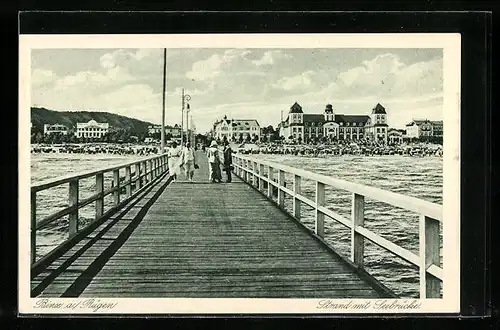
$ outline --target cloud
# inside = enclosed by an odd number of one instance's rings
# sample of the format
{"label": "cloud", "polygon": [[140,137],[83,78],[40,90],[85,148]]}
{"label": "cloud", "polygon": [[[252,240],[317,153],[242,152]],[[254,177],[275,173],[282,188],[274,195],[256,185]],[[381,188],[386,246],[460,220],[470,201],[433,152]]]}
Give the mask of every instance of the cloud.
{"label": "cloud", "polygon": [[442,92],[443,68],[442,59],[439,59],[407,65],[401,61],[400,56],[388,53],[377,56],[371,60],[362,62],[362,66],[355,67],[338,74],[337,78],[340,88],[338,92],[344,94],[353,95],[361,92],[366,95],[387,96],[415,96],[430,93]]}
{"label": "cloud", "polygon": [[32,70],[31,79],[31,83],[34,87],[43,85],[54,82],[57,78],[53,71],[49,70],[35,68],[35,69]]}
{"label": "cloud", "polygon": [[[181,95],[182,86],[192,97],[190,103],[194,120],[200,130],[209,129],[214,120],[226,114],[236,117],[255,117],[262,125],[277,124],[282,110],[287,113],[291,104],[297,100],[307,113],[320,113],[329,102],[341,113],[352,114],[367,114],[378,101],[388,109],[390,126],[416,115],[436,115],[442,114],[442,59],[429,57],[424,61],[409,64],[407,59],[386,51],[382,54],[370,53],[370,57],[362,55],[363,61],[336,54],[334,50],[328,51],[329,56],[311,57],[310,51],[290,50],[226,49],[168,49],[167,54],[169,59],[167,71],[167,123],[180,123]],[[54,109],[69,110],[100,109],[158,123],[161,119],[162,95],[163,49],[121,49],[104,51],[95,55],[91,64],[65,75],[50,65],[32,69],[32,102]]]}
{"label": "cloud", "polygon": [[88,89],[95,90],[104,90],[112,86],[119,86],[133,81],[134,79],[125,68],[114,66],[103,73],[95,71],[82,71],[75,74],[59,78],[55,83],[55,89],[60,90],[64,90],[68,88]]}
{"label": "cloud", "polygon": [[240,72],[249,67],[248,63],[251,61],[246,58],[251,52],[247,50],[231,49],[232,50],[227,50],[220,54],[214,54],[206,59],[195,62],[192,66],[191,71],[187,72],[186,76],[191,79],[204,81],[210,79],[214,79],[230,71],[235,68]]}
{"label": "cloud", "polygon": [[275,88],[282,89],[287,91],[296,90],[307,90],[313,87],[313,79],[316,75],[316,72],[309,70],[298,75],[290,77],[286,77],[282,78],[272,85]]}
{"label": "cloud", "polygon": [[273,50],[271,51],[266,51],[261,58],[257,60],[253,60],[252,63],[257,66],[261,66],[272,65],[276,63],[277,61],[285,59],[289,59],[292,57],[291,56],[283,51],[279,50]]}

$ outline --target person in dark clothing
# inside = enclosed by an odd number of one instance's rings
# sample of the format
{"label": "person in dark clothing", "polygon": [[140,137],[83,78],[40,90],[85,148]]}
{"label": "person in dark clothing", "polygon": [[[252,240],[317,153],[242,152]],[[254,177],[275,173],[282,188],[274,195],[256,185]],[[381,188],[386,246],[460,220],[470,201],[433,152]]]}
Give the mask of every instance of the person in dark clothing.
{"label": "person in dark clothing", "polygon": [[225,141],[224,144],[224,152],[223,150],[224,155],[224,159],[223,166],[227,176],[227,180],[226,182],[230,183],[232,180],[231,172],[233,167],[232,164],[232,150],[230,146],[228,141]]}

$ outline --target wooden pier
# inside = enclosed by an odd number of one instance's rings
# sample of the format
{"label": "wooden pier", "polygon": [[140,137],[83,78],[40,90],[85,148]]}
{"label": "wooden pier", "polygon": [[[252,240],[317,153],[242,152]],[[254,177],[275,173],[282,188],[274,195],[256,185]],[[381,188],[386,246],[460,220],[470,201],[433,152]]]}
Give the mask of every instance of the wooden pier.
{"label": "wooden pier", "polygon": [[[424,252],[420,257],[363,229],[363,198],[357,186],[342,186],[346,190],[354,189],[352,222],[324,207],[324,184],[346,185],[342,181],[324,182],[328,178],[304,171],[253,159],[245,156],[235,155],[235,175],[232,183],[209,184],[207,159],[200,151],[198,154],[200,169],[196,171],[195,182],[182,181],[172,182],[167,169],[165,156],[158,156],[143,161],[46,182],[32,186],[32,256],[35,251],[37,230],[65,215],[69,215],[69,239],[39,260],[32,257],[31,292],[33,297],[114,297],[261,298],[361,298],[396,297],[393,293],[363,269],[363,243],[366,238],[387,249],[400,257],[421,267],[421,296],[439,297],[441,270],[439,264],[439,222],[442,210],[438,205],[411,198],[410,210],[421,214],[423,237],[420,242]],[[36,192],[62,184],[69,184],[69,203],[67,208],[45,219],[36,219]],[[325,215],[352,227],[352,255],[348,257],[339,255],[323,240]],[[310,232],[300,221],[300,206],[303,202],[316,207],[316,229]],[[96,177],[96,194],[82,201],[78,200],[78,179]],[[317,182],[316,201],[311,201],[300,194],[300,175],[310,178],[312,174]],[[93,202],[96,206],[96,219],[84,228],[78,228],[78,209]],[[103,173],[112,171],[115,184],[111,189],[103,190]],[[282,203],[285,193],[293,197],[293,213],[285,212]],[[284,187],[284,170],[292,171],[295,177],[293,187]],[[109,194],[114,194],[114,205],[109,211],[103,211],[103,198]],[[402,205],[396,194],[388,193],[383,196],[389,203]],[[380,192],[374,188],[365,192],[370,196]],[[124,198],[120,198],[120,190],[125,190]],[[120,171],[126,174],[122,182]]]}

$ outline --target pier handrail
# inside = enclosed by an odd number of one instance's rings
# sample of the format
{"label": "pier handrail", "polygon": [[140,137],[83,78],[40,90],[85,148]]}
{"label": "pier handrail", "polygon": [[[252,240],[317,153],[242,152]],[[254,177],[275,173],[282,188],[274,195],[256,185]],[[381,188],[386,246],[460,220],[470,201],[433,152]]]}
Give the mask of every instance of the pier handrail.
{"label": "pier handrail", "polygon": [[[358,268],[363,269],[364,249],[364,238],[419,268],[420,294],[421,299],[440,297],[440,287],[444,272],[440,266],[440,224],[443,218],[443,209],[441,205],[416,198],[392,192],[315,173],[285,165],[235,153],[233,159],[235,174],[273,201],[273,187],[278,191],[276,204],[284,211],[288,213],[284,208],[284,200],[285,194],[293,198],[293,212],[288,214],[300,222],[301,215],[300,208],[301,203],[305,203],[315,210],[315,225],[314,234],[324,241],[324,215],[351,229],[351,254],[350,259]],[[419,251],[418,255],[386,239],[364,227],[364,219],[365,197],[369,198],[419,214]],[[326,207],[325,206],[325,185],[352,193],[352,199],[351,218],[349,219]],[[301,194],[301,178],[316,182],[316,189],[314,201]],[[294,174],[292,189],[285,187],[285,173]],[[265,181],[267,185],[267,192],[263,190]],[[277,178],[273,175],[278,174]]]}
{"label": "pier handrail", "polygon": [[[78,210],[95,201],[95,218],[85,228],[105,217],[117,210],[154,182],[161,176],[168,171],[168,159],[167,154],[162,154],[119,165],[105,167],[95,170],[76,173],[32,184],[31,189],[31,262],[32,268],[44,259],[36,261],[36,232],[64,216],[69,215],[69,238],[52,251],[56,250],[84,228],[80,229],[78,223],[79,217]],[[37,221],[37,193],[64,184],[69,184],[68,201],[68,206]],[[95,176],[95,194],[83,200],[79,200],[79,180]],[[112,188],[104,190],[104,173],[113,172]],[[104,197],[113,194],[114,200],[113,207],[105,212],[104,207]],[[125,199],[120,200],[120,192],[125,188]],[[120,176],[120,169],[125,169],[125,177]]]}

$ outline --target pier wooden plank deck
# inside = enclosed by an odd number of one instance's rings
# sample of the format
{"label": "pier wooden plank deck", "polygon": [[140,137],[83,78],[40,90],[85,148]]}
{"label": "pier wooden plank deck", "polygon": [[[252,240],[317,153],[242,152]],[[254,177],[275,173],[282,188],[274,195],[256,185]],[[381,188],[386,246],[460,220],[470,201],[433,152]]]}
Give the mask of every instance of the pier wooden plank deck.
{"label": "pier wooden plank deck", "polygon": [[32,280],[33,295],[59,297],[126,297],[257,298],[370,298],[381,297],[380,293],[358,275],[353,268],[310,235],[265,197],[236,177],[231,184],[218,184],[208,183],[208,168],[205,156],[200,153],[200,169],[196,173],[194,184],[181,180],[168,184],[167,177],[133,202],[124,210],[105,222]]}

